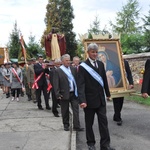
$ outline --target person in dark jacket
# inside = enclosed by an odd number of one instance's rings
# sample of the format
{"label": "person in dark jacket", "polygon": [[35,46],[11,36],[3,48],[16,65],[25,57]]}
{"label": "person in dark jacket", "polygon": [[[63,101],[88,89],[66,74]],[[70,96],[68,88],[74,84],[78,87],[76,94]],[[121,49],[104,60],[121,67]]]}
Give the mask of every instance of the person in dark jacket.
{"label": "person in dark jacket", "polygon": [[114,150],[114,149],[110,147],[110,138],[106,113],[106,100],[110,98],[110,94],[105,70],[104,65],[101,61],[97,60],[96,61],[98,54],[98,45],[94,43],[92,43],[88,45],[88,49],[87,50],[89,58],[84,62],[80,64],[78,74],[77,83],[80,106],[80,107],[84,109],[85,119],[86,132],[86,136],[88,148],[90,150],[95,150],[95,143],[96,143],[94,134],[93,129],[94,117],[97,113],[99,130],[101,138],[100,141],[100,149],[103,150]]}
{"label": "person in dark jacket", "polygon": [[150,59],[148,59],[145,64],[145,70],[143,75],[143,79],[141,91],[143,99],[144,98],[148,98],[150,94]]}
{"label": "person in dark jacket", "polygon": [[56,69],[54,78],[53,79],[53,86],[55,94],[57,99],[61,99],[60,100],[61,111],[64,128],[65,131],[69,131],[70,126],[69,108],[69,104],[71,104],[71,106],[73,114],[73,129],[76,131],[83,131],[83,128],[80,127],[79,114],[78,96],[77,92],[76,79],[76,75],[77,73],[76,68],[72,67],[70,64],[70,56],[69,54],[65,54],[61,56],[62,65],[57,69]]}
{"label": "person in dark jacket", "polygon": [[[118,123],[116,124],[120,126],[122,125],[121,111],[123,106],[124,98],[125,97],[119,97],[117,98],[113,98],[114,113],[113,120]],[[129,64],[127,60],[124,60],[124,64],[127,77],[127,78],[129,85],[129,89],[132,89],[134,87],[133,84],[133,80],[132,75]]]}
{"label": "person in dark jacket", "polygon": [[49,105],[48,91],[47,90],[48,86],[46,78],[46,74],[45,76],[46,72],[48,75],[49,71],[48,68],[46,66],[43,62],[43,57],[41,56],[39,56],[38,59],[39,62],[35,64],[34,65],[35,78],[34,85],[37,84],[38,87],[35,86],[36,89],[36,93],[37,105],[40,110],[44,110],[43,109],[41,102],[41,93],[43,90],[43,93],[45,101],[46,109],[50,110],[51,109]]}

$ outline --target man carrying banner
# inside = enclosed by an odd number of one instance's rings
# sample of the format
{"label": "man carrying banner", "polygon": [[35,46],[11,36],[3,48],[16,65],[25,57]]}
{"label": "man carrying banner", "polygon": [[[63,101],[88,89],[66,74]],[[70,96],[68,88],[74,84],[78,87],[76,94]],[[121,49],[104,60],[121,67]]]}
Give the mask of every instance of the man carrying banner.
{"label": "man carrying banner", "polygon": [[92,43],[88,45],[88,49],[87,50],[89,57],[85,62],[81,63],[79,67],[77,83],[80,106],[80,107],[84,109],[85,117],[86,134],[88,149],[91,150],[96,150],[95,146],[95,142],[96,143],[94,134],[93,129],[94,117],[97,113],[99,130],[101,138],[100,141],[100,149],[103,150],[114,150],[114,149],[110,147],[110,138],[109,134],[107,118],[106,113],[106,96],[108,100],[110,98],[110,94],[105,70],[104,65],[103,63],[97,60],[96,61],[98,54],[98,48],[97,44],[93,43]]}

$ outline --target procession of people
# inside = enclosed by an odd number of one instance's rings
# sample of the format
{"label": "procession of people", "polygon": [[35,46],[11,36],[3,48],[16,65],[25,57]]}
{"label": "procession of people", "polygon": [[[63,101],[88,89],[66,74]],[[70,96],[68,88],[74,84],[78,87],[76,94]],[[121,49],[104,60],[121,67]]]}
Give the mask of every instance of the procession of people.
{"label": "procession of people", "polygon": [[[3,91],[7,98],[11,98],[11,102],[17,101],[17,102],[21,101],[21,96],[26,95],[28,101],[33,101],[37,106],[38,110],[44,110],[44,105],[42,105],[43,99],[44,98],[45,105],[45,109],[51,110],[55,117],[60,117],[60,112],[56,109],[60,106],[62,119],[63,126],[65,131],[69,131],[71,122],[70,123],[69,109],[70,105],[73,113],[73,130],[78,132],[84,130],[84,128],[80,126],[79,111],[79,106],[84,109],[85,119],[85,127],[87,143],[89,150],[95,150],[95,142],[96,144],[93,128],[94,117],[96,113],[98,118],[98,123],[100,134],[100,144],[101,150],[116,150],[110,146],[110,138],[107,119],[106,110],[106,102],[111,97],[106,73],[104,65],[102,61],[98,60],[98,47],[96,43],[92,43],[87,46],[88,57],[85,61],[81,63],[79,56],[74,56],[72,62],[70,55],[65,53],[61,57],[54,60],[44,60],[43,56],[39,55],[37,59],[33,58],[28,59],[24,66],[20,66],[18,62],[8,62],[0,65],[0,85]],[[114,116],[113,120],[117,122],[117,125],[122,125],[121,110],[123,106],[123,97],[113,99],[114,111]],[[149,96],[149,87],[150,83],[149,76],[149,60],[147,60],[145,66],[145,70],[143,83],[141,92],[143,97],[146,98]],[[124,61],[126,69],[127,76],[129,83],[133,87],[133,81],[131,71],[128,62]],[[50,97],[52,100],[52,106],[49,105]]]}

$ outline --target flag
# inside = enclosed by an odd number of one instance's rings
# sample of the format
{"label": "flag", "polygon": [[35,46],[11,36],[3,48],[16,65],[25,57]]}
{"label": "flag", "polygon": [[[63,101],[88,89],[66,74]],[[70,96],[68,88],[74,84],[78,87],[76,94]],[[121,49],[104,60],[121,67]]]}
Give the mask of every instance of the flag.
{"label": "flag", "polygon": [[24,44],[23,36],[21,34],[20,42],[22,51],[22,55],[21,60],[23,61],[24,60],[26,64],[27,60],[26,55],[26,50]]}
{"label": "flag", "polygon": [[9,57],[8,48],[4,47],[0,47],[0,64],[3,64],[9,62]]}
{"label": "flag", "polygon": [[0,47],[0,64],[4,64],[4,57],[5,59],[4,52],[4,48]]}

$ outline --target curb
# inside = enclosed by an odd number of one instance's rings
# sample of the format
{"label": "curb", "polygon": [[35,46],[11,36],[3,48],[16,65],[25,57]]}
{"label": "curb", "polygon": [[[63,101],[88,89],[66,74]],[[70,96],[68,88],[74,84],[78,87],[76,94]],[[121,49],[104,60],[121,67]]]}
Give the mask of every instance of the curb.
{"label": "curb", "polygon": [[70,150],[76,150],[76,131],[73,131],[73,127],[72,129],[73,125],[73,116],[72,118],[73,115],[71,107],[69,107],[69,111],[71,116],[71,126],[70,139]]}

